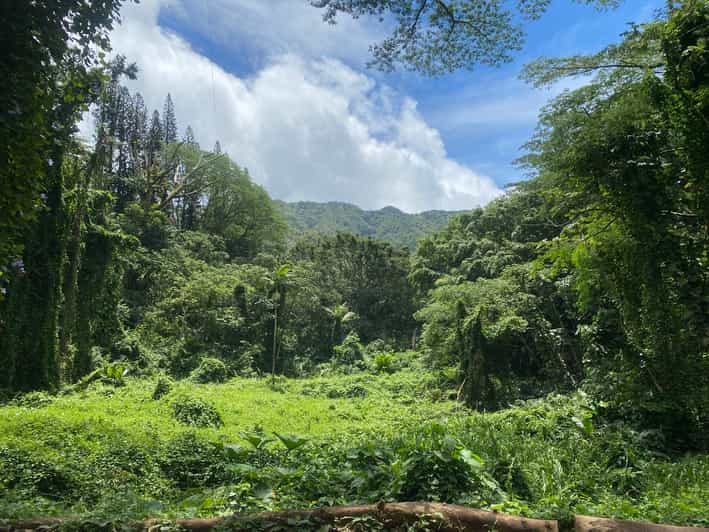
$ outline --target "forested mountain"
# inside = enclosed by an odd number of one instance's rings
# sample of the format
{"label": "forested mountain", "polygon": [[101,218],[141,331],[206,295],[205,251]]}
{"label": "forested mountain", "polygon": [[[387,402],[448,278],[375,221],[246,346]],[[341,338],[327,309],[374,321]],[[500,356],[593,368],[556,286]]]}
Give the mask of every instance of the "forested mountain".
{"label": "forested mountain", "polygon": [[310,231],[326,234],[341,232],[382,240],[398,246],[406,246],[413,251],[419,239],[443,228],[451,218],[465,211],[450,211],[432,210],[414,214],[406,213],[392,206],[376,210],[364,210],[354,205],[341,202],[328,202],[324,203],[303,201],[290,203],[276,200],[275,203],[291,229],[291,238],[296,238]]}

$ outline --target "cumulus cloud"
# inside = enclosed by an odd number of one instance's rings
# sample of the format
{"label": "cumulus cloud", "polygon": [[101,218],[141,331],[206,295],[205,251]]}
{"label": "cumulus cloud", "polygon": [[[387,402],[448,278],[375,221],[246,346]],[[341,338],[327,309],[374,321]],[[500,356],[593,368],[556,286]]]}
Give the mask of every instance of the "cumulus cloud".
{"label": "cumulus cloud", "polygon": [[[438,131],[428,125],[417,110],[415,101],[400,95],[337,59],[290,52],[272,55],[260,69],[248,76],[238,76],[228,72],[195,51],[186,40],[158,26],[159,2],[143,0],[139,6],[129,5],[123,9],[124,23],[113,34],[114,51],[125,55],[140,66],[139,79],[128,85],[142,93],[149,107],[160,109],[166,93],[171,92],[181,129],[190,123],[200,144],[210,148],[218,138],[224,149],[276,198],[287,200],[348,201],[366,208],[378,208],[391,204],[409,212],[431,209],[464,209],[484,204],[501,193],[493,181],[450,159]],[[241,4],[264,5],[250,0],[235,0],[235,10]]]}
{"label": "cumulus cloud", "polygon": [[230,53],[246,54],[256,64],[284,54],[295,54],[307,57],[333,57],[359,65],[364,64],[369,58],[368,45],[383,38],[388,28],[386,24],[375,23],[369,18],[355,20],[349,17],[341,17],[335,25],[324,24],[322,18],[322,11],[312,7],[309,0],[184,0],[169,2],[170,12],[174,18]]}

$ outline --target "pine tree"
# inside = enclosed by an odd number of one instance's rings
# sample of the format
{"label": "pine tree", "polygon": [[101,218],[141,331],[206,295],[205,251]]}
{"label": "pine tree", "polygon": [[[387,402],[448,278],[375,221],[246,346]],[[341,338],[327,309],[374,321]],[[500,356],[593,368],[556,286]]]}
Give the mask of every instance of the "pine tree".
{"label": "pine tree", "polygon": [[165,143],[168,144],[177,140],[177,125],[173,102],[169,93],[168,94],[165,100],[163,111],[163,130]]}
{"label": "pine tree", "polygon": [[133,103],[133,122],[131,130],[131,137],[130,141],[133,148],[135,150],[144,145],[147,137],[148,126],[147,109],[143,97],[138,91],[134,96]]}
{"label": "pine tree", "polygon": [[121,86],[117,94],[118,99],[116,109],[118,116],[116,122],[116,127],[115,136],[118,141],[116,148],[116,172],[119,177],[127,177],[131,172],[129,140],[130,140],[131,117],[133,106],[133,102],[128,88]]}
{"label": "pine tree", "polygon": [[190,125],[188,125],[185,132],[183,139],[184,143],[191,146],[198,147],[200,145],[196,142],[193,130]]}
{"label": "pine tree", "polygon": [[164,131],[160,116],[158,111],[154,109],[148,134],[147,148],[148,154],[148,165],[152,165],[155,160],[157,155],[160,151],[164,137]]}

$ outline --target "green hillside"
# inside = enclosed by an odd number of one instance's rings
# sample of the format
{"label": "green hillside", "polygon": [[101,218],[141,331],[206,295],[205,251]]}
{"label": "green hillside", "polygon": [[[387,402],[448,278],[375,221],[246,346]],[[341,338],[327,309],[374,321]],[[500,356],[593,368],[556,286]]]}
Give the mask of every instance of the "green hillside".
{"label": "green hillside", "polygon": [[399,246],[406,246],[413,250],[419,238],[429,235],[445,227],[449,219],[466,211],[452,211],[432,210],[414,214],[406,213],[392,206],[388,206],[378,210],[364,210],[354,205],[342,202],[301,202],[289,203],[281,201],[275,201],[278,208],[284,216],[295,237],[310,230],[327,234],[346,232],[361,236],[371,237],[386,241]]}

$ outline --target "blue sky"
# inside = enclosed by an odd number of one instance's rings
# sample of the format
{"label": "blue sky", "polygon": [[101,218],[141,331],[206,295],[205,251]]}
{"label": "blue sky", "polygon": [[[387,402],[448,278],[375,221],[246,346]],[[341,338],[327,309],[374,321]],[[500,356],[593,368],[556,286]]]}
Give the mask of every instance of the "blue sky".
{"label": "blue sky", "polygon": [[383,36],[388,27],[373,20],[341,18],[334,28],[320,21],[320,13],[304,0],[143,0],[140,5],[124,7],[124,25],[114,33],[115,50],[137,62],[142,72],[131,88],[141,91],[149,105],[159,108],[167,92],[172,93],[181,125],[192,124],[200,143],[209,148],[218,137],[235,161],[249,168],[253,177],[275,197],[287,200],[349,201],[369,209],[391,204],[409,212],[437,208],[467,208],[482,204],[500,194],[503,186],[522,177],[512,163],[533,131],[540,106],[563,88],[563,84],[548,90],[535,90],[516,79],[523,64],[537,57],[590,52],[617,40],[629,23],[649,20],[662,0],[628,0],[615,10],[603,12],[565,0],[555,0],[542,20],[526,24],[527,42],[513,63],[498,68],[480,67],[431,79],[408,71],[385,74],[365,68],[369,44]]}

